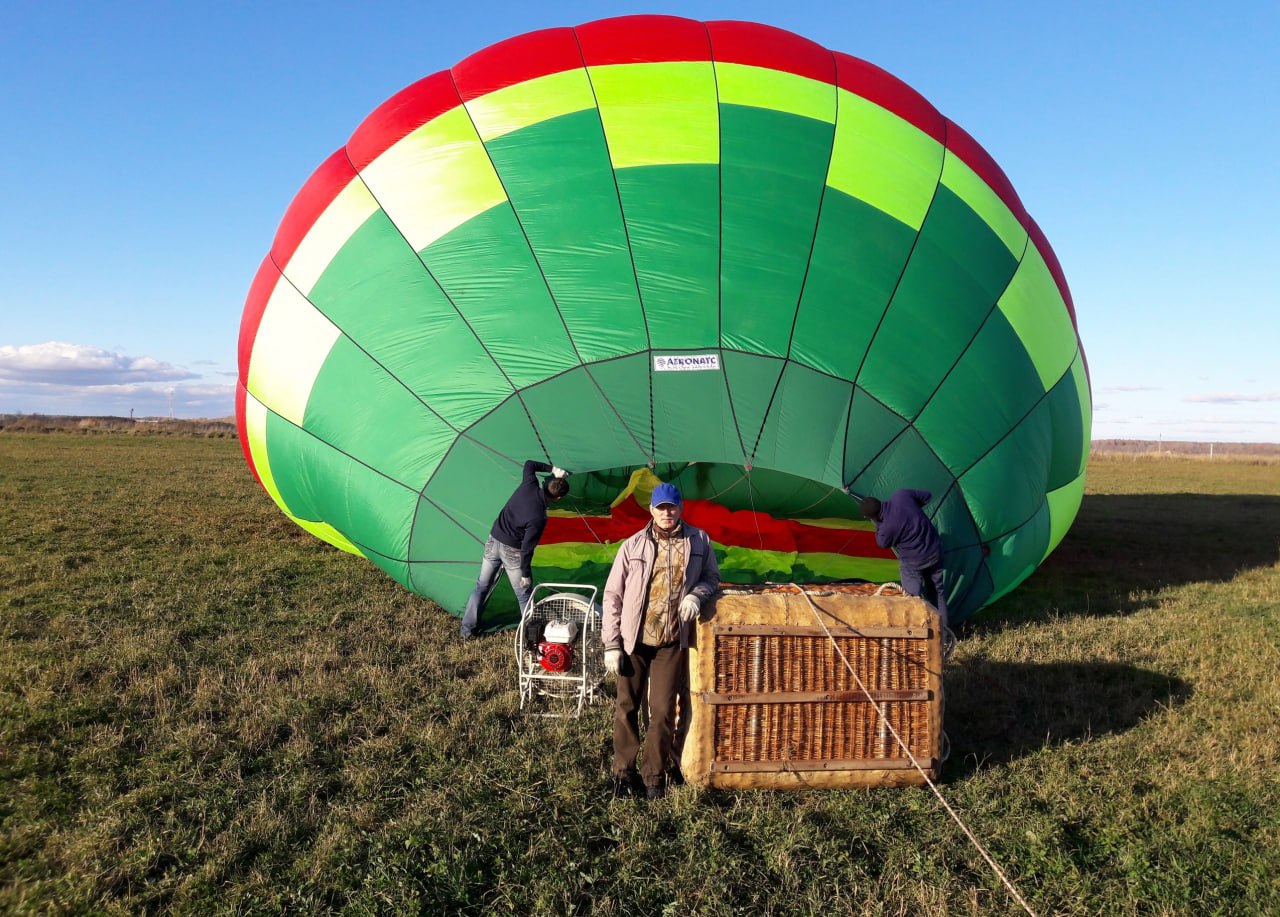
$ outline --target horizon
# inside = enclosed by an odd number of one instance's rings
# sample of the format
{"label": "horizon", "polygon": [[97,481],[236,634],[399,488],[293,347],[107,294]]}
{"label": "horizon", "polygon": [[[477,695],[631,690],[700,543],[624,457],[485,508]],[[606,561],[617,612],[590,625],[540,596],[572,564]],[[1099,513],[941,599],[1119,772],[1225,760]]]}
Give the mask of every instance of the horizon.
{"label": "horizon", "polygon": [[[0,412],[0,424],[11,419],[38,418],[66,422],[90,420],[94,421],[145,422],[166,422],[192,424],[226,424],[234,426],[238,423],[235,415],[182,417],[163,415],[69,414],[40,412]],[[1280,449],[1280,441],[1227,441],[1170,439],[1158,436],[1152,439],[1137,437],[1093,437],[1090,441],[1092,446],[1109,443],[1142,443],[1157,446],[1191,446],[1214,447],[1218,446],[1273,447]]]}

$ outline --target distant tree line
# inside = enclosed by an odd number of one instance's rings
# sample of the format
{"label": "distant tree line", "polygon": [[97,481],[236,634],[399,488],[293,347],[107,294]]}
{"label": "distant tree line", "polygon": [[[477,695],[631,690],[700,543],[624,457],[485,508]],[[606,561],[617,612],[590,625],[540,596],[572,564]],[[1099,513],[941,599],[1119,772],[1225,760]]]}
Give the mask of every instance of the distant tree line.
{"label": "distant tree line", "polygon": [[0,414],[0,433],[59,433],[89,435],[104,434],[149,435],[218,438],[238,438],[237,428],[233,418],[205,419],[138,418],[107,416],[87,416],[32,414]]}
{"label": "distant tree line", "polygon": [[1160,452],[1176,455],[1208,455],[1212,449],[1214,456],[1267,456],[1280,455],[1280,443],[1217,443],[1163,440],[1159,441],[1128,439],[1105,439],[1092,441],[1091,452],[1095,454],[1117,453],[1124,454],[1148,454]]}

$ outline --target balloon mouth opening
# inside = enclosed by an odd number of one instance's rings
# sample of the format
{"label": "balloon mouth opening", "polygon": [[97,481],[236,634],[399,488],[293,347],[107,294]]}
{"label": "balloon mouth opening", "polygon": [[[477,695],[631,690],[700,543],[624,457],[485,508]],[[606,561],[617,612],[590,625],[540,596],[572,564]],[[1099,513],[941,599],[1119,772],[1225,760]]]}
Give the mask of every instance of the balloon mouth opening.
{"label": "balloon mouth opening", "polygon": [[662,482],[675,484],[681,490],[684,520],[706,531],[714,543],[724,582],[828,582],[840,580],[897,581],[899,568],[893,554],[875,544],[873,527],[861,516],[856,503],[838,484],[826,483],[775,470],[727,463],[679,462],[579,471],[570,476],[570,494],[550,508],[547,528],[534,558],[534,566],[576,582],[588,573],[606,574],[617,544],[641,529],[650,520],[649,503],[653,488]]}
{"label": "balloon mouth opening", "polygon": [[556,509],[573,513],[606,514],[627,500],[634,500],[646,507],[653,490],[659,483],[675,484],[685,501],[701,501],[714,503],[729,510],[764,513],[776,518],[801,518],[834,517],[861,520],[856,502],[839,486],[776,470],[731,463],[694,461],[659,463],[653,466],[629,465],[574,473],[569,479],[570,492]]}
{"label": "balloon mouth opening", "polygon": [[[570,494],[549,506],[547,525],[532,560],[535,582],[591,584],[603,590],[620,543],[644,528],[650,521],[649,503],[653,488],[660,482],[674,483],[681,490],[683,519],[707,532],[714,546],[722,583],[820,583],[844,581],[898,582],[900,569],[893,554],[875,544],[873,526],[860,515],[856,502],[840,486],[770,469],[729,463],[677,462],[589,470],[570,463]],[[488,627],[515,625],[518,617],[514,594],[503,576],[485,609]]]}

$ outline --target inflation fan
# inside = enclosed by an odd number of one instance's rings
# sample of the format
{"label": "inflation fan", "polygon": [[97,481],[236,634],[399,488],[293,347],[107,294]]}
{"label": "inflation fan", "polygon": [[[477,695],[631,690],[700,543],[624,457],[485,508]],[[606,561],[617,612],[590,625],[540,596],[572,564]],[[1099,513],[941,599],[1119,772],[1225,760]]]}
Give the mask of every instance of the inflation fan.
{"label": "inflation fan", "polygon": [[578,716],[586,703],[595,703],[602,698],[603,652],[600,640],[601,611],[596,602],[597,589],[593,586],[549,583],[536,585],[521,616],[514,643],[521,707],[545,716]]}

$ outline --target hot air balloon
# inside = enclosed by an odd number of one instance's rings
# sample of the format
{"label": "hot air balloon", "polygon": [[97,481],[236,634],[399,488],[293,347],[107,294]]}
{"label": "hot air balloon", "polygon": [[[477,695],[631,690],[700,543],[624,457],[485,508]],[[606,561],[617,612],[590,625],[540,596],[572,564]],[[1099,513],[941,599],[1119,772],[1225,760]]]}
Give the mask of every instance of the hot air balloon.
{"label": "hot air balloon", "polygon": [[[237,414],[245,456],[263,488],[288,516],[323,540],[367,558],[406,587],[459,614],[474,583],[484,539],[529,457],[573,470],[571,495],[552,517],[533,563],[538,581],[601,582],[619,541],[638,528],[653,484],[675,480],[686,497],[686,516],[713,536],[728,581],[896,580],[898,569],[847,492],[885,496],[899,486],[933,491],[928,509],[943,538],[952,621],[959,621],[1023,581],[1061,540],[1081,503],[1091,415],[1089,385],[1070,294],[1055,255],[993,158],[910,87],[872,64],[763,24],[630,16],[524,34],[490,47],[391,96],[307,180],[289,207],[247,296],[240,333]],[[509,590],[489,605],[515,619]]]}

